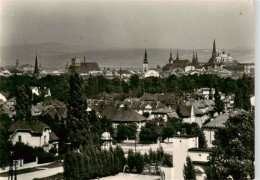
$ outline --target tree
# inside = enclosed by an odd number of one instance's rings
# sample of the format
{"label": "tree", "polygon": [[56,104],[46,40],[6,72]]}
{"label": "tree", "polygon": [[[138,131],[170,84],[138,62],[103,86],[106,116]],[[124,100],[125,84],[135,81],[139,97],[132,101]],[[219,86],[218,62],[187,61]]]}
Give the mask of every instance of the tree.
{"label": "tree", "polygon": [[129,92],[129,86],[125,81],[121,81],[121,86],[123,93],[128,94]]}
{"label": "tree", "polygon": [[91,144],[91,135],[89,121],[88,121],[86,109],[87,109],[86,100],[83,95],[83,92],[81,84],[81,80],[78,74],[76,73],[77,74],[71,76],[70,83],[70,98],[68,104],[68,109],[67,126],[69,135],[69,139],[72,147],[77,149],[80,145],[84,146],[85,145]]}
{"label": "tree", "polygon": [[132,123],[134,124],[121,124],[117,126],[117,139],[120,140],[124,140],[128,138],[129,139],[135,139],[137,131],[137,127],[136,124]]}
{"label": "tree", "polygon": [[128,153],[127,164],[130,172],[132,172],[134,168],[135,164],[135,157],[134,153],[132,149],[129,149]]}
{"label": "tree", "polygon": [[215,102],[215,111],[219,113],[220,114],[224,109],[224,105],[223,101],[222,101],[220,96],[219,93],[217,86],[215,86],[215,92],[214,96]]}
{"label": "tree", "polygon": [[138,88],[139,84],[139,76],[135,74],[136,75],[132,75],[130,78],[130,86],[133,90],[134,89]]}
{"label": "tree", "polygon": [[185,180],[195,180],[196,178],[196,172],[192,166],[191,160],[189,156],[187,156],[186,159],[186,164],[184,164],[183,175]]}
{"label": "tree", "polygon": [[240,88],[237,88],[236,90],[234,102],[234,107],[239,109],[243,108],[243,101],[242,92]]}
{"label": "tree", "polygon": [[182,129],[185,129],[186,130],[186,134],[198,136],[199,140],[199,148],[205,148],[207,147],[207,143],[206,140],[205,135],[202,130],[197,123],[194,122],[190,124],[188,123],[183,123],[182,125]]}
{"label": "tree", "polygon": [[226,123],[224,128],[219,129],[215,134],[215,141],[213,141],[214,148],[210,156],[210,166],[207,171],[207,175],[208,179],[214,178],[221,179],[227,179],[227,177],[231,176],[235,179],[246,179],[249,175],[250,179],[254,179],[254,164],[255,160],[254,153],[254,115],[250,114],[243,111],[236,115],[230,116]]}
{"label": "tree", "polygon": [[163,139],[169,138],[168,139],[168,143],[169,141],[169,139],[171,136],[172,138],[175,133],[174,129],[170,127],[166,127],[164,128],[163,129],[162,135]]}
{"label": "tree", "polygon": [[248,77],[244,74],[242,78],[242,88],[241,86],[242,91],[243,107],[243,109],[247,111],[251,109],[250,94],[248,84]]}
{"label": "tree", "polygon": [[26,84],[26,86],[22,85],[17,85],[16,88],[16,106],[15,104],[16,114],[15,119],[18,120],[31,120],[31,116],[32,98],[32,93],[30,89]]}
{"label": "tree", "polygon": [[159,137],[158,130],[158,126],[155,120],[149,120],[151,121],[147,121],[145,127],[142,127],[141,129],[140,136],[140,140],[143,141],[149,141],[156,142],[157,138]]}
{"label": "tree", "polygon": [[135,165],[137,173],[142,173],[142,172],[144,168],[144,159],[142,155],[141,156],[140,152],[136,153],[135,154]]}

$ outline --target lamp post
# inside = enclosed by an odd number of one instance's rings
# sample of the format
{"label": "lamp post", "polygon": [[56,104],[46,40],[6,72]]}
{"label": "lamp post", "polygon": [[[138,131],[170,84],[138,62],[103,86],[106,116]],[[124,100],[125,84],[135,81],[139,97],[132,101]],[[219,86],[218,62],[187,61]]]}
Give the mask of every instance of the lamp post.
{"label": "lamp post", "polygon": [[10,167],[8,176],[8,180],[17,180],[16,169],[16,161],[14,164],[14,151],[11,151],[10,154]]}

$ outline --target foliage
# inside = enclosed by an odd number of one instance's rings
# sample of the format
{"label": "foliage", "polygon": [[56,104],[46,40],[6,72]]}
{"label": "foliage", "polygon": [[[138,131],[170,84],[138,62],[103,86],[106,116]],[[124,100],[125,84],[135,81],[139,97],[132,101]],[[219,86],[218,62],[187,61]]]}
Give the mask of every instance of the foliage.
{"label": "foliage", "polygon": [[189,156],[187,156],[186,159],[186,164],[184,164],[183,175],[185,180],[195,180],[196,178],[196,172],[192,166],[191,160]]}
{"label": "foliage", "polygon": [[16,97],[16,103],[15,108],[16,112],[15,119],[18,120],[27,120],[27,121],[31,120],[31,116],[32,98],[32,93],[28,85],[22,85],[18,86],[17,84],[16,89],[16,94],[15,99]]}
{"label": "foliage", "polygon": [[208,179],[214,178],[218,177],[218,179],[225,179],[229,176],[231,176],[235,179],[245,179],[249,176],[252,180],[254,177],[254,164],[255,160],[254,153],[254,116],[251,114],[241,112],[235,116],[230,117],[225,124],[225,127],[218,130],[215,135],[215,141],[213,141],[214,148],[211,154],[210,163],[210,167],[207,171],[207,175]]}
{"label": "foliage", "polygon": [[137,128],[136,124],[132,123],[133,124],[119,124],[117,127],[117,137],[115,137],[119,140],[124,140],[128,138],[129,139],[134,139],[136,138]]}
{"label": "foliage", "polygon": [[220,114],[224,109],[224,105],[223,101],[222,101],[219,93],[218,88],[219,87],[215,86],[215,92],[214,96],[215,102],[215,111],[219,113]]}
{"label": "foliage", "polygon": [[[185,93],[192,93],[196,89],[204,87],[213,88],[217,83],[218,90],[223,93],[228,94],[235,94],[237,89],[233,87],[242,87],[242,79],[234,80],[230,78],[221,78],[217,76],[209,74],[203,74],[199,76],[197,75],[192,75],[177,77],[174,75],[172,75],[167,78],[151,78],[139,79],[138,75],[133,75],[128,83],[124,81],[120,81],[119,79],[111,80],[107,79],[103,76],[91,76],[87,79],[83,81],[83,87],[85,87],[84,94],[89,98],[96,98],[100,94],[105,93],[115,93],[126,94],[131,97],[140,97],[144,92],[151,93],[173,93],[177,95],[181,95]],[[20,76],[15,75],[8,77],[0,77],[0,88],[2,91],[10,93],[10,97],[15,97],[15,89],[16,85],[23,85],[27,84],[28,86],[47,87],[51,88],[52,97],[61,101],[67,103],[69,99],[69,76],[54,76],[48,75],[40,79],[36,79],[32,77],[26,76]],[[244,77],[244,85],[248,88],[243,91],[248,92],[242,94],[251,96],[250,95],[254,94],[254,79],[250,77]]]}
{"label": "foliage", "polygon": [[162,162],[163,166],[169,167],[173,167],[173,164],[172,155],[166,154],[164,154],[163,163]]}
{"label": "foliage", "polygon": [[158,129],[159,129],[156,121],[155,120],[151,120],[146,122],[145,127],[142,127],[141,129],[140,136],[140,140],[143,141],[147,141],[156,142],[158,137],[159,137]]}
{"label": "foliage", "polygon": [[144,112],[143,115],[145,118],[148,118],[150,114],[149,112]]}
{"label": "foliage", "polygon": [[205,135],[202,130],[197,123],[193,122],[195,123],[188,124],[190,123],[183,123],[182,125],[182,129],[185,129],[186,133],[186,134],[191,135],[193,135],[198,136],[199,140],[199,148],[205,148],[207,147],[207,143],[206,140]]}
{"label": "foliage", "polygon": [[126,162],[123,151],[121,147],[117,147],[114,149],[110,148],[109,150],[101,150],[94,146],[83,146],[85,147],[80,147],[78,151],[73,151],[69,150],[65,156],[64,165],[64,177],[67,179],[76,179],[81,180],[90,179],[94,179],[98,177],[102,177],[117,174],[123,171],[124,166]]}
{"label": "foliage", "polygon": [[90,128],[89,121],[88,121],[86,109],[87,109],[86,101],[83,95],[83,90],[81,85],[81,81],[82,81],[78,74],[76,73],[75,75],[71,76],[70,83],[70,98],[68,104],[68,108],[67,127],[69,134],[69,139],[73,148],[79,148],[80,145],[84,146],[90,143],[92,139],[91,138]]}

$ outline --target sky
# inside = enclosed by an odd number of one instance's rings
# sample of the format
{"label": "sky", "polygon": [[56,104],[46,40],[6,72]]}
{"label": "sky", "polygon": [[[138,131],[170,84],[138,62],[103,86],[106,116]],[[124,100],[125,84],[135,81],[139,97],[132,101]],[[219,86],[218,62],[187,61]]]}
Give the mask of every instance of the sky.
{"label": "sky", "polygon": [[250,48],[254,48],[254,5],[250,0],[224,1],[215,1],[211,0],[205,1],[173,1],[144,0],[138,1],[134,0],[120,1],[113,0],[103,1],[82,1],[74,0],[52,1],[48,0],[32,1],[27,1],[1,0],[1,45],[6,46],[13,45],[34,44],[48,42],[53,42],[73,46],[82,46],[88,50],[118,49],[139,48],[164,48],[171,49],[175,48],[184,49],[191,49],[212,48],[212,43],[214,38],[216,39],[218,46],[228,49],[241,47]]}

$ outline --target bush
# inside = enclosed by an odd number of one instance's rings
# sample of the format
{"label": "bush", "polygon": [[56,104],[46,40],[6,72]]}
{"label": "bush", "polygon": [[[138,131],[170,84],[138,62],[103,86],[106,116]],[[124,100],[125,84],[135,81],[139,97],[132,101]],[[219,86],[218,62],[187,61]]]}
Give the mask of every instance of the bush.
{"label": "bush", "polygon": [[172,156],[168,154],[164,154],[163,163],[162,161],[163,166],[169,167],[173,167],[172,160]]}
{"label": "bush", "polygon": [[94,179],[98,177],[102,177],[116,174],[123,171],[126,162],[122,148],[118,146],[114,149],[110,148],[109,150],[101,150],[94,146],[86,146],[81,148],[77,151],[73,151],[69,150],[65,156],[64,163],[64,175],[65,179],[78,179],[76,180]]}
{"label": "bush", "polygon": [[137,173],[142,173],[142,172],[144,168],[144,161],[143,156],[139,153],[141,152],[139,152],[135,154],[135,165]]}
{"label": "bush", "polygon": [[40,164],[54,161],[55,159],[54,155],[50,153],[44,152],[39,152],[35,155],[38,157],[38,164]]}

